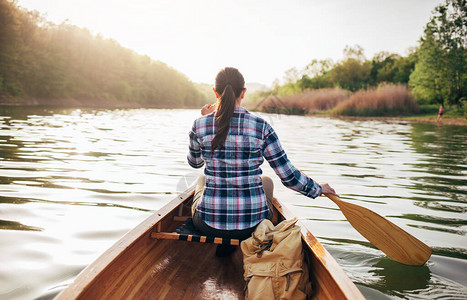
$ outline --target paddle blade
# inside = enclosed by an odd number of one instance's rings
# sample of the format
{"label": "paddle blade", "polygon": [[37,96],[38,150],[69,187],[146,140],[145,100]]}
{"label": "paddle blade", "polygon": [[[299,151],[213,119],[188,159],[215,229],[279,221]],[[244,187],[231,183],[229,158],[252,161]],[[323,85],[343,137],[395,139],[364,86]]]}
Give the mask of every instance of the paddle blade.
{"label": "paddle blade", "polygon": [[409,265],[422,265],[428,260],[433,250],[428,246],[396,225],[385,218],[366,208],[350,203],[344,202],[335,196],[326,194],[326,196],[337,204],[344,215],[352,226],[369,241],[389,257],[398,262]]}

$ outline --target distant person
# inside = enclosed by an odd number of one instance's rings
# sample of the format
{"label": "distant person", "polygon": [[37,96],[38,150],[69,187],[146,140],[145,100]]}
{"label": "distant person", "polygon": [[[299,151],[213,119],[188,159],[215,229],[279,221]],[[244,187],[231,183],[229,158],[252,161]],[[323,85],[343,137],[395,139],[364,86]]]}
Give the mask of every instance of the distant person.
{"label": "distant person", "polygon": [[439,124],[444,113],[444,109],[442,104],[439,108],[437,120],[437,121]]}
{"label": "distant person", "polygon": [[[263,176],[260,167],[265,158],[286,187],[290,188],[314,199],[324,193],[336,195],[336,191],[327,184],[320,185],[294,167],[287,157],[273,128],[265,120],[248,112],[241,104],[246,91],[244,78],[236,68],[224,68],[216,76],[214,92],[218,99],[217,104],[205,105],[202,110],[203,116],[195,120],[189,135],[189,146],[188,163],[196,169],[205,166],[204,174],[199,178],[193,201],[192,213],[195,227],[205,235],[239,239],[245,239],[251,236],[257,225],[266,218],[272,219],[273,182],[269,177]],[[222,256],[230,254],[235,248],[219,245],[215,255]]]}

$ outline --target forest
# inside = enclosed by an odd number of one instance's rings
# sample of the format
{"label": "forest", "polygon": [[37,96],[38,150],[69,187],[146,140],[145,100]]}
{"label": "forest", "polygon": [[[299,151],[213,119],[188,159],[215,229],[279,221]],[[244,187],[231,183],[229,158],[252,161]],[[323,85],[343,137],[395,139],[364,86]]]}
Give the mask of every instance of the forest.
{"label": "forest", "polygon": [[198,107],[207,102],[206,96],[184,75],[163,63],[136,53],[119,45],[115,40],[104,38],[100,35],[93,35],[89,30],[65,23],[57,25],[47,21],[38,11],[29,11],[18,6],[17,1],[0,0],[0,104],[32,104],[80,106],[135,107]]}
{"label": "forest", "polygon": [[337,62],[330,60],[313,60],[301,70],[294,68],[286,71],[282,85],[277,81],[272,89],[251,95],[249,99],[249,107],[271,112],[307,113],[319,111],[331,111],[336,114],[363,115],[387,115],[415,113],[429,109],[436,112],[440,105],[451,107],[465,116],[467,103],[467,0],[448,0],[435,8],[416,47],[409,49],[406,56],[384,51],[376,54],[372,59],[366,59],[363,48],[358,45],[346,47],[343,52],[343,59]]}
{"label": "forest", "polygon": [[[166,108],[199,107],[205,103],[213,101],[210,85],[192,83],[186,76],[163,63],[123,47],[115,40],[103,38],[100,34],[94,35],[87,29],[66,23],[53,24],[36,11],[29,11],[18,6],[17,0],[0,0],[0,104],[33,104],[79,106],[132,107],[160,107]],[[365,57],[363,48],[358,45],[348,46],[343,50],[343,58],[336,62],[329,59],[312,61],[301,70],[293,68],[286,72],[282,84],[277,80],[272,88],[254,93],[250,93],[245,104],[248,108],[272,112],[301,113],[330,112],[334,114],[361,115],[383,115],[412,114],[427,111],[435,112],[440,105],[455,109],[465,116],[467,103],[467,0],[447,0],[435,8],[416,47],[410,48],[405,56],[385,51],[379,52],[370,59]]]}

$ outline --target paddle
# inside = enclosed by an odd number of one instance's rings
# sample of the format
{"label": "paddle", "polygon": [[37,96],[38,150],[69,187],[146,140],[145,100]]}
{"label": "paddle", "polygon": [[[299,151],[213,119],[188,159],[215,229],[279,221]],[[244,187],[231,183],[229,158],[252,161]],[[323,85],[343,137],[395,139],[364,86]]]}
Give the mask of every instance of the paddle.
{"label": "paddle", "polygon": [[324,194],[330,199],[337,204],[340,209],[351,225],[375,246],[395,261],[409,265],[422,265],[428,260],[433,250],[428,246],[385,218],[366,208],[353,204],[345,202],[333,195]]}

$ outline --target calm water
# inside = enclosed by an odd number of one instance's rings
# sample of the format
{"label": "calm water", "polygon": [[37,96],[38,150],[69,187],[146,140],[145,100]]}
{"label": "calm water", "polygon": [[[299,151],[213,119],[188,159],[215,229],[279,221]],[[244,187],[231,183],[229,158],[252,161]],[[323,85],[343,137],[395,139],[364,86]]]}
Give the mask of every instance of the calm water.
{"label": "calm water", "polygon": [[[51,297],[125,233],[180,192],[198,176],[199,171],[191,169],[185,161],[188,141],[187,134],[199,110],[95,110],[0,107],[0,299],[32,299],[40,297]],[[275,192],[306,224],[338,261],[368,299],[467,299],[467,128],[463,127],[372,121],[350,121],[322,118],[262,114],[276,130],[292,162],[300,169],[319,182],[330,182],[343,199],[366,207],[386,217],[433,248],[435,253],[424,267],[408,267],[390,260],[372,246],[352,228],[334,204],[325,197],[312,200],[284,188],[266,163],[262,170],[275,180]]]}

